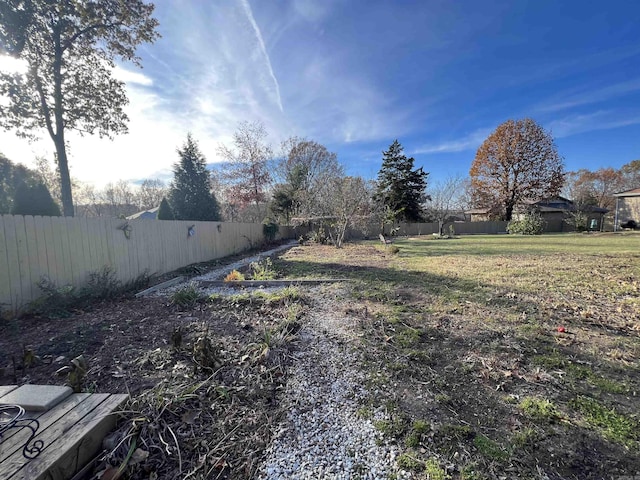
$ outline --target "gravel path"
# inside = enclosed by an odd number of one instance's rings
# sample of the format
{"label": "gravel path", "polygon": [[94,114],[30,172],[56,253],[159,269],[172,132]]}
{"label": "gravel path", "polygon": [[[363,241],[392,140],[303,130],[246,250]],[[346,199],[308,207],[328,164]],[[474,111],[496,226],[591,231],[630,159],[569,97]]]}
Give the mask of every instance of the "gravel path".
{"label": "gravel path", "polygon": [[[199,281],[210,281],[223,280],[225,276],[233,270],[237,270],[246,266],[253,262],[257,262],[273,255],[284,251],[298,244],[297,240],[293,240],[289,242],[272,249],[250,257],[247,257],[235,262],[216,269],[210,270],[206,273],[189,279],[182,282],[163,289],[157,290],[152,294],[155,296],[167,296],[191,283],[196,283]],[[197,287],[203,295],[209,295],[215,293],[225,295],[230,295],[238,293],[238,289],[227,287]],[[264,291],[274,290],[274,288],[263,289]]]}
{"label": "gravel path", "polygon": [[[360,418],[357,413],[368,393],[365,387],[366,378],[358,368],[358,357],[350,343],[355,339],[346,326],[346,321],[334,307],[335,301],[325,298],[315,298],[319,304],[315,306],[300,333],[301,345],[297,352],[284,396],[284,406],[288,408],[288,414],[276,433],[258,477],[262,480],[291,479],[388,479],[393,474],[398,478],[412,478],[409,473],[398,469],[396,464],[397,448],[385,442],[381,434],[373,425],[372,420]],[[384,419],[384,411],[374,411],[373,419]]]}

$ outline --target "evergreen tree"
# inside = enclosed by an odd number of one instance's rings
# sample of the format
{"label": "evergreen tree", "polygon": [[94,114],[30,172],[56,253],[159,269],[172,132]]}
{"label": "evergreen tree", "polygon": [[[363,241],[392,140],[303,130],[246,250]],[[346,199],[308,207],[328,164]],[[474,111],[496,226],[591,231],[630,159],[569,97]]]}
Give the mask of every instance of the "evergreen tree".
{"label": "evergreen tree", "polygon": [[374,198],[394,213],[396,220],[404,220],[412,222],[420,221],[424,218],[422,204],[429,198],[425,193],[428,173],[423,171],[422,167],[414,170],[414,161],[412,157],[407,158],[403,153],[403,147],[396,139],[390,146],[388,151],[383,152],[383,164],[378,174],[377,187]]}
{"label": "evergreen tree", "polygon": [[0,152],[0,214],[7,214],[11,213],[14,200],[18,187],[23,183],[32,184],[37,181],[37,177],[36,173],[27,168],[22,165],[14,163]]}
{"label": "evergreen tree", "polygon": [[158,210],[157,217],[158,220],[174,220],[175,218],[173,211],[167,199],[163,197]]}
{"label": "evergreen tree", "polygon": [[24,215],[61,216],[60,209],[52,197],[48,189],[42,182],[32,184],[23,183],[17,188],[11,213],[15,215]]}
{"label": "evergreen tree", "polygon": [[174,179],[170,187],[169,200],[176,220],[217,221],[220,219],[218,202],[210,190],[209,172],[206,168],[205,158],[200,151],[196,142],[189,133],[182,149],[177,149],[181,160],[174,165]]}

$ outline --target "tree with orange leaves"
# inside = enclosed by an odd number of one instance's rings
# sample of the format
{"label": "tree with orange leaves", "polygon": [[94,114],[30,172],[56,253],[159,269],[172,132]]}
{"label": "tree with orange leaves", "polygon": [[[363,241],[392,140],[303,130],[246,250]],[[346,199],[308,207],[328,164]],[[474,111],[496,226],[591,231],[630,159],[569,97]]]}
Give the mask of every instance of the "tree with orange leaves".
{"label": "tree with orange leaves", "polygon": [[491,216],[503,220],[510,221],[515,207],[525,200],[531,199],[535,200],[558,195],[563,184],[564,178],[563,159],[558,153],[553,137],[532,119],[526,118],[519,120],[509,120],[498,126],[483,143],[478,150],[470,170],[472,198],[477,207],[489,209]]}

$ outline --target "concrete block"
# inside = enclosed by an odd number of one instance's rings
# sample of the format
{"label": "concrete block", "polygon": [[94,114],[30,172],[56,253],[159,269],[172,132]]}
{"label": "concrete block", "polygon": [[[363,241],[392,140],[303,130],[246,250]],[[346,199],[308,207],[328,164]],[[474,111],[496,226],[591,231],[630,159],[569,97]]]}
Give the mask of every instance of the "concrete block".
{"label": "concrete block", "polygon": [[0,398],[0,404],[13,404],[22,406],[25,410],[32,411],[47,411],[73,393],[72,388],[65,386],[41,385],[23,385]]}

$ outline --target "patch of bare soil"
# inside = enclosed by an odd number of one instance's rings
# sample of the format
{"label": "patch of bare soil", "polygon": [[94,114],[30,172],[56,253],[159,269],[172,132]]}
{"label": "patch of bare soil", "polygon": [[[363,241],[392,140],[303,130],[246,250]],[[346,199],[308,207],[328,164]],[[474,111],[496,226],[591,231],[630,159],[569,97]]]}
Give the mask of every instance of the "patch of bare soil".
{"label": "patch of bare soil", "polygon": [[[280,414],[276,399],[285,382],[289,352],[294,347],[297,323],[305,308],[301,299],[292,297],[258,298],[240,297],[200,299],[185,307],[179,307],[166,298],[121,298],[96,305],[65,318],[24,318],[0,324],[0,384],[64,384],[69,381],[79,390],[92,392],[131,393],[131,399],[122,415],[119,430],[105,441],[107,454],[92,478],[112,479],[121,477],[116,472],[122,468],[123,478],[138,479],[160,478],[165,479],[252,478]],[[77,367],[86,363],[87,372],[79,372]]]}

